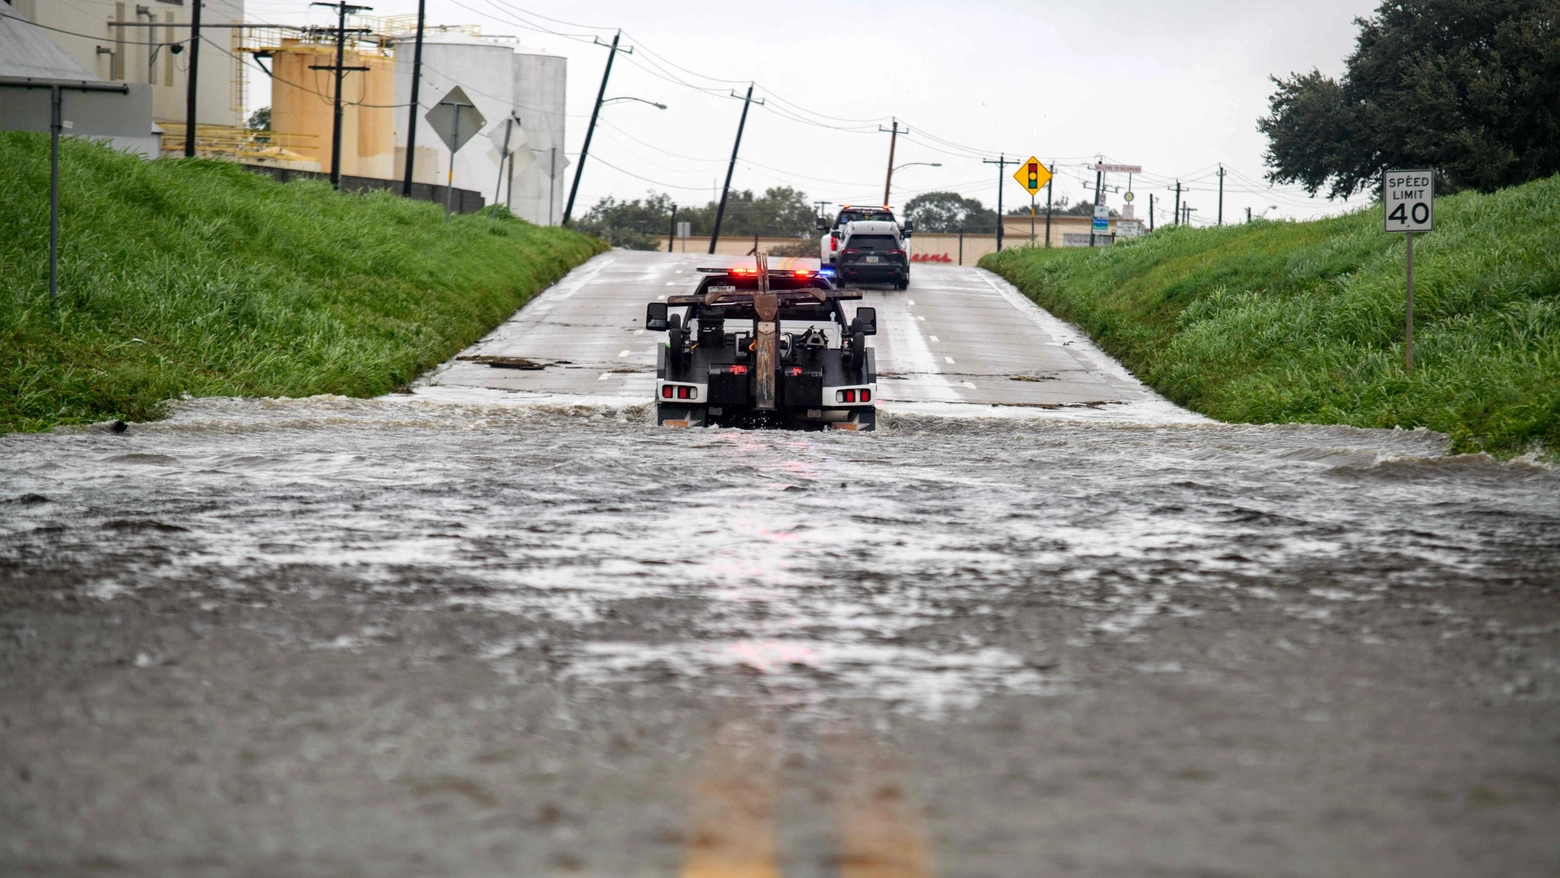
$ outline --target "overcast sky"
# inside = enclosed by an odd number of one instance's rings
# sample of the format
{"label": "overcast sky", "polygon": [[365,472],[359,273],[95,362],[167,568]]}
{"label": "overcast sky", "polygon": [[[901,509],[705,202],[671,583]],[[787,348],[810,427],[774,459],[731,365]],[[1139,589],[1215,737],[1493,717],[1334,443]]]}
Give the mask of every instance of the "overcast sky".
{"label": "overcast sky", "polygon": [[[618,57],[607,93],[668,104],[666,111],[628,101],[605,107],[581,186],[577,215],[605,194],[630,199],[650,190],[668,193],[683,205],[708,202],[725,173],[742,105],[727,94],[753,80],[767,103],[750,114],[732,187],[796,186],[816,201],[877,203],[882,195],[890,135],[876,131],[895,117],[912,132],[899,140],[895,163],[940,162],[897,171],[891,201],[899,206],[919,192],[952,189],[995,205],[999,173],[980,158],[1037,156],[1058,166],[1057,197],[1088,198],[1082,185],[1096,156],[1145,168],[1133,185],[1141,218],[1152,191],[1164,223],[1176,178],[1189,185],[1195,223],[1212,223],[1217,215],[1217,164],[1226,165],[1225,220],[1242,220],[1248,207],[1272,217],[1308,218],[1355,207],[1264,183],[1264,139],[1255,127],[1273,87],[1267,76],[1317,68],[1337,76],[1358,32],[1353,18],[1370,14],[1379,0],[1186,0],[1176,3],[1123,0],[1108,4],[1013,2],[858,2],[854,0],[783,4],[696,0],[563,2],[559,0],[428,0],[428,24],[480,24],[485,34],[516,36],[524,46],[569,58],[569,152],[578,153],[608,51],[590,42],[621,27],[636,54]],[[330,13],[297,0],[246,0],[251,21],[331,24]],[[361,0],[375,3],[371,16],[415,13],[417,0]],[[1026,200],[1022,188],[1003,175],[1005,208]],[[254,107],[270,101],[262,85],[252,96]]]}

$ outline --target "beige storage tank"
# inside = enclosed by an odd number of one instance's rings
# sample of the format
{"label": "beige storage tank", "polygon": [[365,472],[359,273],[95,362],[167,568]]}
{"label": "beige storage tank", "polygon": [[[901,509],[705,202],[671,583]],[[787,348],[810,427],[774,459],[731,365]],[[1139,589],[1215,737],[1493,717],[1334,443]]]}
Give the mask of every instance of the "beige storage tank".
{"label": "beige storage tank", "polygon": [[[341,173],[345,175],[394,179],[394,60],[377,52],[348,49],[344,56],[345,67],[366,66],[368,71],[348,71],[344,76]],[[334,123],[334,72],[329,69],[335,61],[334,46],[286,40],[273,53],[272,131],[281,134],[311,135],[317,138],[319,171],[331,172],[331,147]]]}

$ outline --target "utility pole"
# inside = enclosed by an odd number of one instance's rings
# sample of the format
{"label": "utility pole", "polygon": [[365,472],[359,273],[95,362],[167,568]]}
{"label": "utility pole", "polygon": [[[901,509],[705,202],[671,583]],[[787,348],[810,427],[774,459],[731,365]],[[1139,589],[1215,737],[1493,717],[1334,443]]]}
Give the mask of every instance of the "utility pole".
{"label": "utility pole", "polygon": [[1178,179],[1175,185],[1175,203],[1174,224],[1181,225],[1181,198],[1182,186]]}
{"label": "utility pole", "polygon": [[[597,122],[615,57],[618,52],[622,51],[626,54],[632,54],[632,47],[619,49],[621,29],[615,35],[609,47],[609,55],[578,162],[561,225],[567,226],[570,221],[580,181],[588,155],[589,148]],[[596,44],[603,45],[600,40],[596,39]]]}
{"label": "utility pole", "polygon": [[825,201],[814,201],[817,215],[820,218],[824,218],[824,208],[828,206],[833,206],[834,203]]}
{"label": "utility pole", "polygon": [[677,206],[674,202],[672,206],[669,222],[668,241],[667,253],[673,253],[675,238]]}
{"label": "utility pole", "polygon": [[419,93],[422,59],[426,0],[419,0],[418,9],[417,28],[415,37],[408,123],[405,167],[402,191],[403,197],[411,197],[412,192],[416,135],[419,119]]}
{"label": "utility pole", "polygon": [[196,153],[196,137],[199,55],[201,35],[201,0],[193,0],[188,67],[186,106],[185,157],[193,157]]}
{"label": "utility pole", "polygon": [[1149,195],[1149,207],[1148,211],[1149,215],[1149,231],[1154,231],[1154,216],[1155,208],[1154,195],[1151,191]]}
{"label": "utility pole", "polygon": [[1218,200],[1218,225],[1222,227],[1223,221],[1223,198],[1225,170],[1220,163],[1217,175],[1219,179]]}
{"label": "utility pole", "polygon": [[[1097,170],[1095,186],[1094,211],[1096,217],[1099,211],[1099,206],[1105,203],[1105,198],[1103,186],[1103,172]],[[1091,217],[1090,248],[1096,247],[1096,236],[1094,232],[1094,223]]]}
{"label": "utility pole", "polygon": [[[886,208],[890,203],[890,197],[892,177],[897,139],[897,135],[900,131],[896,118],[893,118],[891,129],[885,129],[879,126],[879,132],[891,132],[891,142],[885,186],[885,193],[883,203]],[[909,133],[908,127],[904,132]]]}
{"label": "utility pole", "polygon": [[556,187],[554,183],[557,171],[556,165],[557,153],[557,147],[550,147],[550,153],[549,178],[549,209],[548,226],[552,225],[554,214],[555,216],[555,197]]}
{"label": "utility pole", "polygon": [[1051,176],[1047,183],[1047,205],[1045,241],[1045,246],[1048,248],[1052,247],[1051,233],[1052,217],[1052,202],[1055,174],[1055,166],[1053,162],[1049,169]]}
{"label": "utility pole", "polygon": [[[333,106],[334,120],[332,142],[330,181],[333,188],[339,190],[343,120],[342,92],[344,75],[347,70],[360,71],[370,70],[365,66],[344,67],[345,18],[349,14],[369,10],[373,7],[351,5],[339,0],[335,3],[323,2],[312,2],[310,6],[320,6],[337,9],[338,25],[336,39],[336,59],[334,65],[311,65],[310,69],[335,70],[334,83]],[[354,29],[355,34],[366,29]]]}
{"label": "utility pole", "polygon": [[1004,236],[1004,218],[1002,213],[1003,195],[1003,185],[1006,179],[1005,166],[1009,164],[1019,165],[1020,161],[1010,162],[1005,161],[1005,154],[999,154],[999,160],[982,159],[983,164],[993,164],[999,166],[998,189],[996,241],[998,253],[1002,251]]}
{"label": "utility pole", "polygon": [[[708,253],[712,255],[716,252],[723,217],[729,195],[729,191],[749,109],[754,102],[752,96],[754,85],[751,81],[746,95],[726,179],[717,210]],[[763,104],[764,100],[760,99],[757,103]],[[755,238],[755,251],[758,244]],[[731,97],[736,97],[734,90]]]}
{"label": "utility pole", "polygon": [[1246,214],[1246,223],[1249,224],[1252,222],[1252,208],[1248,206],[1245,208]]}

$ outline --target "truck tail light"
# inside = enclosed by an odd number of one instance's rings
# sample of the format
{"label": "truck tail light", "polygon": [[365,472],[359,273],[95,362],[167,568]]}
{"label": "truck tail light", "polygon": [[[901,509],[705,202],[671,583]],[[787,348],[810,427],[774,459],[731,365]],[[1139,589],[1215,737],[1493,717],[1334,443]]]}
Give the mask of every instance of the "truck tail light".
{"label": "truck tail light", "polygon": [[869,389],[862,389],[860,392],[860,401],[864,403],[872,401],[872,391]]}
{"label": "truck tail light", "polygon": [[833,252],[837,251],[839,242],[836,236],[830,235],[830,251]]}
{"label": "truck tail light", "polygon": [[735,375],[744,375],[748,374],[748,367],[745,365],[733,365],[727,369],[728,374]]}
{"label": "truck tail light", "polygon": [[786,371],[787,376],[794,377],[800,376],[803,371],[801,367],[788,367]]}
{"label": "truck tail light", "polygon": [[673,397],[673,387],[669,386],[663,386],[661,394],[663,398],[669,399]]}
{"label": "truck tail light", "polygon": [[685,386],[679,386],[677,389],[677,395],[679,399],[689,399],[689,388]]}

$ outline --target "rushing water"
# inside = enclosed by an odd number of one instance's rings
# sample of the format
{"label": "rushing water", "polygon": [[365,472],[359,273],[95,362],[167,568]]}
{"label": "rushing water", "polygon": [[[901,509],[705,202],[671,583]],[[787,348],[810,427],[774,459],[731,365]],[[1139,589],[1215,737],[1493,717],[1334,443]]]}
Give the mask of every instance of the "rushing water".
{"label": "rushing water", "polygon": [[[1294,614],[1321,619],[1347,603],[1380,600],[1404,586],[1553,584],[1560,561],[1560,477],[1545,465],[1444,454],[1444,439],[1432,433],[1301,426],[1141,425],[1088,421],[890,417],[876,435],[664,430],[647,425],[644,411],[319,398],[306,400],[216,400],[182,404],[174,418],[116,434],[95,430],[0,437],[0,575],[58,574],[54,588],[113,602],[146,588],[173,589],[197,607],[224,600],[265,601],[280,591],[346,590],[417,607],[448,605],[534,624],[482,645],[482,654],[506,673],[528,674],[524,656],[548,632],[552,674],[585,682],[682,679],[718,689],[725,671],[765,674],[797,700],[867,696],[934,708],[966,704],[994,691],[1041,693],[1066,683],[1017,643],[983,635],[980,619],[1038,594],[1086,612],[1090,631],[1130,636],[1160,615],[1196,614],[1223,601],[1274,601]],[[343,647],[384,633],[369,626],[317,645]]]}

